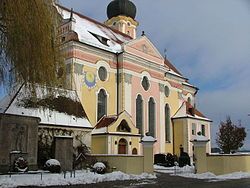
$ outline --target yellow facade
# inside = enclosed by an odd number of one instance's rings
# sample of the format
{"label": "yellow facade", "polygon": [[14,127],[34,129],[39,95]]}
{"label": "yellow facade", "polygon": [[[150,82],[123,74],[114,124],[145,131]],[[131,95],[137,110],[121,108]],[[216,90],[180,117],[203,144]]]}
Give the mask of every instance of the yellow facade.
{"label": "yellow facade", "polygon": [[[176,112],[177,111],[179,107],[178,92],[170,87],[171,88],[170,93],[168,97],[165,97],[165,104],[168,104],[170,107],[170,117],[173,117]],[[173,155],[174,151],[174,138],[175,138],[173,134],[173,123],[174,122],[170,121],[171,142],[168,143],[167,141],[165,144],[165,153],[172,153]]]}
{"label": "yellow facade", "polygon": [[183,145],[186,140],[184,137],[186,130],[185,132],[186,128],[185,130],[186,125],[185,124],[186,120],[182,119],[175,121],[174,126],[174,153],[179,156],[180,154],[180,145]]}
{"label": "yellow facade", "polygon": [[81,90],[82,92],[82,100],[83,106],[87,114],[92,125],[96,125],[97,121],[97,95],[100,89],[104,88],[108,95],[107,102],[107,115],[111,115],[116,114],[116,100],[112,100],[116,98],[116,83],[116,77],[115,73],[111,72],[108,73],[108,79],[104,82],[98,79],[98,68],[92,67],[90,67],[86,65],[83,69],[85,73],[88,72],[94,73],[96,76],[97,82],[96,80],[96,85],[95,87],[90,89],[85,85],[83,85]]}
{"label": "yellow facade", "polygon": [[[126,153],[132,155],[133,148],[137,150],[137,154],[139,154],[140,148],[140,135],[138,134],[138,130],[133,124],[131,119],[125,110],[124,112],[119,115],[117,120],[112,124],[106,127],[105,126],[105,131],[101,132],[96,129],[96,132],[93,132],[92,137],[92,149],[93,147],[92,153],[95,154],[118,154],[118,144],[121,139],[125,139],[127,143],[126,149]],[[118,128],[123,120],[124,121],[125,120],[130,129],[130,132],[119,132]]]}

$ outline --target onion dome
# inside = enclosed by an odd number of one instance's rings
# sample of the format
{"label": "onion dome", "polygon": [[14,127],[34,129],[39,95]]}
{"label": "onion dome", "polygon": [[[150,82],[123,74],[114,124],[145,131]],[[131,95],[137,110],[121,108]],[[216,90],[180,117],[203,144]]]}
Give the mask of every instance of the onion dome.
{"label": "onion dome", "polygon": [[114,1],[110,2],[107,8],[107,15],[109,19],[110,19],[117,16],[122,15],[130,17],[133,19],[135,18],[136,14],[136,7],[134,3],[128,0],[112,0]]}

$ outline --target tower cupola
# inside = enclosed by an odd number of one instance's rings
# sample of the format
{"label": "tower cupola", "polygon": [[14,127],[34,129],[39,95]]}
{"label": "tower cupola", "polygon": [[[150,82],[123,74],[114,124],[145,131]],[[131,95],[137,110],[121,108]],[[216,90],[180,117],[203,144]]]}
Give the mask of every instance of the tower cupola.
{"label": "tower cupola", "polygon": [[112,0],[109,4],[107,8],[107,12],[108,20],[104,23],[107,25],[124,33],[132,37],[132,38],[136,38],[136,27],[138,26],[138,22],[135,20],[136,14],[136,7],[134,3],[129,0]]}
{"label": "tower cupola", "polygon": [[117,16],[121,15],[125,16],[130,17],[133,19],[135,19],[136,13],[136,7],[133,2],[132,2],[128,0],[114,0],[108,5],[107,10],[107,15],[109,19],[110,19]]}

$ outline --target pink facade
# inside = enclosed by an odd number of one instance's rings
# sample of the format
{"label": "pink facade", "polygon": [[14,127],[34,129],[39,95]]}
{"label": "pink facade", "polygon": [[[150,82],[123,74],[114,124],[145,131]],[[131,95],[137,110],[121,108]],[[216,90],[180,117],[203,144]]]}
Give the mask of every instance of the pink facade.
{"label": "pink facade", "polygon": [[[155,113],[155,129],[156,139],[159,140],[161,139],[159,139],[160,133],[159,135],[161,125],[160,124],[160,99],[159,84],[155,82],[151,81],[150,82],[150,86],[148,91],[145,91],[142,86],[141,84],[142,80],[143,79],[135,76],[133,76],[131,86],[132,84],[132,91],[131,95],[132,97],[131,101],[132,111],[132,119],[135,125],[136,119],[136,99],[139,94],[142,96],[143,100],[143,127],[144,133],[148,132],[148,103],[151,96],[154,99],[155,103],[156,112]],[[158,153],[159,149],[159,143],[158,141],[155,145],[154,149],[154,153]]]}

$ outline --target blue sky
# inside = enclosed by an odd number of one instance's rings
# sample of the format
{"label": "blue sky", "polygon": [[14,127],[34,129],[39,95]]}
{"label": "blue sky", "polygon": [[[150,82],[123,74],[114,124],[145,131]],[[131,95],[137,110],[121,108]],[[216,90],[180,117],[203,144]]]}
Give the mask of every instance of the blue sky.
{"label": "blue sky", "polygon": [[[250,116],[246,115],[250,113],[250,0],[184,0],[133,0],[137,7],[137,14],[136,19],[139,23],[138,32],[138,36],[143,30],[163,55],[165,47],[167,50],[167,57],[185,76],[189,78],[191,83],[197,86],[200,90],[197,96],[197,106],[202,112],[214,121],[212,127],[213,137],[212,135],[213,144],[218,129],[218,125],[221,120],[225,120],[226,116],[229,114],[234,122],[241,120],[242,125],[248,129],[248,136],[244,147],[250,149]],[[107,19],[106,12],[106,7],[111,0],[58,0],[62,5],[102,22]]]}

